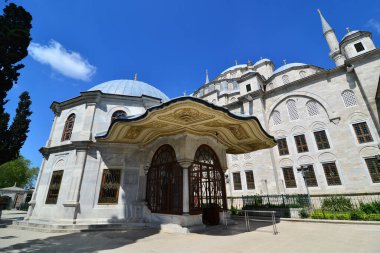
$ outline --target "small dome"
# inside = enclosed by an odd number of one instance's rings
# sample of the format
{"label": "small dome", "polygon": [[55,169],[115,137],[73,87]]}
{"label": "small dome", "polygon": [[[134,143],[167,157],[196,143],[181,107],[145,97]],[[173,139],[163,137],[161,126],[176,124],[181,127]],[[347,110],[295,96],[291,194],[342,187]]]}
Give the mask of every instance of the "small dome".
{"label": "small dome", "polygon": [[286,64],[280,67],[274,71],[272,75],[274,75],[278,73],[286,70],[293,67],[304,66],[306,66],[306,64],[302,63],[289,63],[291,64]]}
{"label": "small dome", "polygon": [[223,74],[229,71],[241,68],[244,68],[248,65],[246,64],[241,64],[233,66],[229,68],[228,68],[221,73],[222,74]]}
{"label": "small dome", "polygon": [[140,81],[134,80],[113,80],[111,81],[105,82],[95,86],[89,89],[88,91],[94,91],[98,90],[104,93],[111,94],[131,96],[141,97],[140,96],[144,95],[161,99],[163,103],[169,100],[169,99],[165,94],[156,88],[146,83]]}
{"label": "small dome", "polygon": [[265,58],[263,59],[262,59],[256,62],[254,65],[256,65],[266,62],[270,62],[272,61],[266,58]]}
{"label": "small dome", "polygon": [[353,30],[355,31],[352,31],[346,34],[342,39],[342,41],[346,38],[354,34],[360,32],[357,30]]}

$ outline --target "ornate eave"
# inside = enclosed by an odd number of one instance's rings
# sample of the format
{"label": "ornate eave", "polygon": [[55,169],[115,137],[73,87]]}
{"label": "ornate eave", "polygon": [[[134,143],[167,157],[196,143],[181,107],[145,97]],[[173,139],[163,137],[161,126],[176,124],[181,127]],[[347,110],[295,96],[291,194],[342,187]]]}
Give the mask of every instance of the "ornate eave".
{"label": "ornate eave", "polygon": [[245,153],[272,147],[276,145],[274,138],[265,132],[257,118],[253,116],[239,116],[231,113],[226,109],[222,107],[216,106],[198,98],[190,97],[181,97],[169,101],[158,106],[150,108],[143,114],[136,117],[124,118],[116,119],[111,125],[105,135],[95,137],[98,142],[107,142],[118,143],[141,144],[146,145],[162,137],[186,133],[192,134],[198,136],[208,136],[213,137],[227,148],[226,152],[233,154]]}

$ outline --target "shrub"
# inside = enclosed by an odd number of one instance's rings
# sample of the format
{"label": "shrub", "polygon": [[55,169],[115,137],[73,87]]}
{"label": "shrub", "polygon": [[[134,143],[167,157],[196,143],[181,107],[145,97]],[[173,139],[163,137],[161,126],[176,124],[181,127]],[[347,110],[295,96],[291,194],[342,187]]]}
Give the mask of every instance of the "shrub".
{"label": "shrub", "polygon": [[335,217],[334,218],[338,220],[350,220],[351,218],[351,214],[347,212],[345,213],[339,213],[335,214]]}
{"label": "shrub", "polygon": [[230,208],[231,214],[232,215],[238,215],[239,213],[238,209],[236,208],[232,205],[231,206],[231,210]]}
{"label": "shrub", "polygon": [[364,212],[360,210],[353,210],[353,212],[352,210],[350,214],[351,216],[351,220],[364,220],[366,215],[365,212]]}
{"label": "shrub", "polygon": [[380,214],[366,214],[365,216],[365,220],[372,221],[380,221]]}
{"label": "shrub", "polygon": [[338,212],[342,212],[349,211],[353,210],[352,204],[350,199],[343,196],[334,196],[326,198],[322,201],[322,209],[329,211]]}
{"label": "shrub", "polygon": [[320,210],[315,210],[317,211],[314,211],[310,214],[311,218],[316,219],[323,219],[325,218],[324,215]]}
{"label": "shrub", "polygon": [[360,205],[359,209],[367,214],[380,214],[380,201],[374,201],[376,202],[366,203],[360,203]]}
{"label": "shrub", "polygon": [[299,212],[299,216],[302,218],[309,218],[310,216],[309,212],[305,209],[301,209]]}

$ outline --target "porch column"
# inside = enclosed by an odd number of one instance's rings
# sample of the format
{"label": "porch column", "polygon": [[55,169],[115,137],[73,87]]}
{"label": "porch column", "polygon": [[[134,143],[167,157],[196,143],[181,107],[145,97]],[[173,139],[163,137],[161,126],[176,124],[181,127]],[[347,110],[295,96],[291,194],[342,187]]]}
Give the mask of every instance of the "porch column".
{"label": "porch column", "polygon": [[189,179],[188,175],[189,171],[189,167],[191,166],[192,161],[185,160],[187,161],[179,161],[179,163],[183,169],[183,214],[189,214]]}

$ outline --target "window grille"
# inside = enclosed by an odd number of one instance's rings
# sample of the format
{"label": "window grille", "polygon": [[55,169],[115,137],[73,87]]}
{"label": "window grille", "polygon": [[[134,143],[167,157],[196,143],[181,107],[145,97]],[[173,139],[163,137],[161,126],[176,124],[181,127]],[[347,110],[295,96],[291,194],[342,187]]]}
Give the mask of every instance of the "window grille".
{"label": "window grille", "polygon": [[313,101],[308,101],[306,104],[307,109],[309,117],[310,116],[315,116],[319,114],[319,109],[318,111],[317,103]]}
{"label": "window grille", "polygon": [[101,204],[117,204],[118,202],[119,191],[120,185],[120,180],[121,170],[117,169],[104,169],[103,172],[100,190],[98,203]]}
{"label": "window grille", "polygon": [[313,165],[308,165],[307,171],[305,172],[305,176],[308,188],[309,187],[317,187],[318,185],[318,184],[314,170]]}
{"label": "window grille", "polygon": [[283,75],[282,78],[284,84],[288,84],[290,81],[289,82],[289,77],[287,75]]}
{"label": "window grille", "polygon": [[314,136],[317,144],[318,149],[321,150],[325,149],[329,149],[330,147],[327,136],[325,130],[321,130],[321,131],[314,132]]}
{"label": "window grille", "polygon": [[365,161],[369,172],[373,183],[380,183],[380,168],[379,163],[376,158],[366,158]]}
{"label": "window grille", "polygon": [[251,157],[250,153],[245,153],[244,155],[244,159],[247,160],[251,159]]}
{"label": "window grille", "polygon": [[[206,145],[201,145],[197,150],[192,164],[189,169],[189,174],[190,212],[191,214],[202,213],[202,208],[213,207],[217,207],[221,209],[227,209],[226,202],[225,183],[224,179],[225,175],[220,165],[218,157],[212,149]],[[178,168],[182,171],[182,167]]]}
{"label": "window grille", "polygon": [[286,188],[297,188],[297,186],[294,174],[293,167],[284,167],[283,169],[282,167],[284,179],[285,180],[285,184]]}
{"label": "window grille", "polygon": [[281,124],[282,120],[281,122],[281,116],[279,111],[274,111],[272,115],[273,123],[273,125],[277,125]]}
{"label": "window grille", "polygon": [[288,101],[287,102],[287,107],[290,119],[292,120],[296,120],[299,119],[299,115],[297,109],[296,104],[294,100],[290,100]]}
{"label": "window grille", "polygon": [[238,161],[238,155],[232,155],[232,161]]}
{"label": "window grille", "polygon": [[121,118],[127,116],[126,112],[122,110],[118,110],[114,112],[111,117],[111,123],[115,120],[121,117]]}
{"label": "window grille", "polygon": [[198,94],[199,94],[199,97],[202,97],[204,95],[204,91],[205,90],[201,89]]}
{"label": "window grille", "polygon": [[71,138],[72,133],[75,121],[75,114],[71,114],[67,119],[65,123],[64,129],[62,134],[61,141],[63,141],[70,140]]}
{"label": "window grille", "polygon": [[363,122],[359,123],[353,124],[354,131],[355,131],[358,142],[361,143],[372,142],[373,140],[373,139],[369,130],[368,126],[366,122]]}
{"label": "window grille", "polygon": [[326,163],[322,164],[324,171],[325,176],[327,181],[327,183],[329,186],[336,185],[341,185],[341,181],[339,176],[335,162],[330,162],[332,163]]}
{"label": "window grille", "polygon": [[170,145],[166,144],[159,148],[154,155],[147,176],[147,180],[146,197],[149,209],[155,213],[182,214],[182,193],[183,189],[182,185],[183,179],[182,169],[176,159],[176,155],[174,150]]}
{"label": "window grille", "polygon": [[344,90],[341,95],[342,97],[346,108],[356,106],[357,104],[356,96],[352,90]]}
{"label": "window grille", "polygon": [[277,142],[279,153],[280,156],[284,155],[288,155],[289,153],[288,147],[287,143],[286,138],[281,138],[283,139],[278,139]]}
{"label": "window grille", "polygon": [[242,190],[241,178],[240,173],[241,172],[236,172],[234,173],[233,174],[233,180],[234,186],[234,190]]}
{"label": "window grille", "polygon": [[213,84],[212,83],[209,87],[209,92],[211,92],[215,90],[215,85]]}
{"label": "window grille", "polygon": [[60,171],[53,171],[51,179],[47,196],[45,204],[56,204],[57,202],[58,197],[60,189],[62,179],[63,175],[63,170],[58,170]]}
{"label": "window grille", "polygon": [[255,185],[253,171],[246,171],[245,173],[246,177],[247,189],[250,190],[255,189]]}
{"label": "window grille", "polygon": [[306,76],[306,72],[304,71],[300,71],[299,74],[301,78],[307,77]]}
{"label": "window grille", "polygon": [[298,153],[307,152],[308,152],[308,146],[306,141],[305,136],[303,133],[302,135],[294,136],[295,141]]}
{"label": "window grille", "polygon": [[240,89],[239,88],[239,84],[238,83],[234,83],[233,85],[233,89],[236,90]]}

